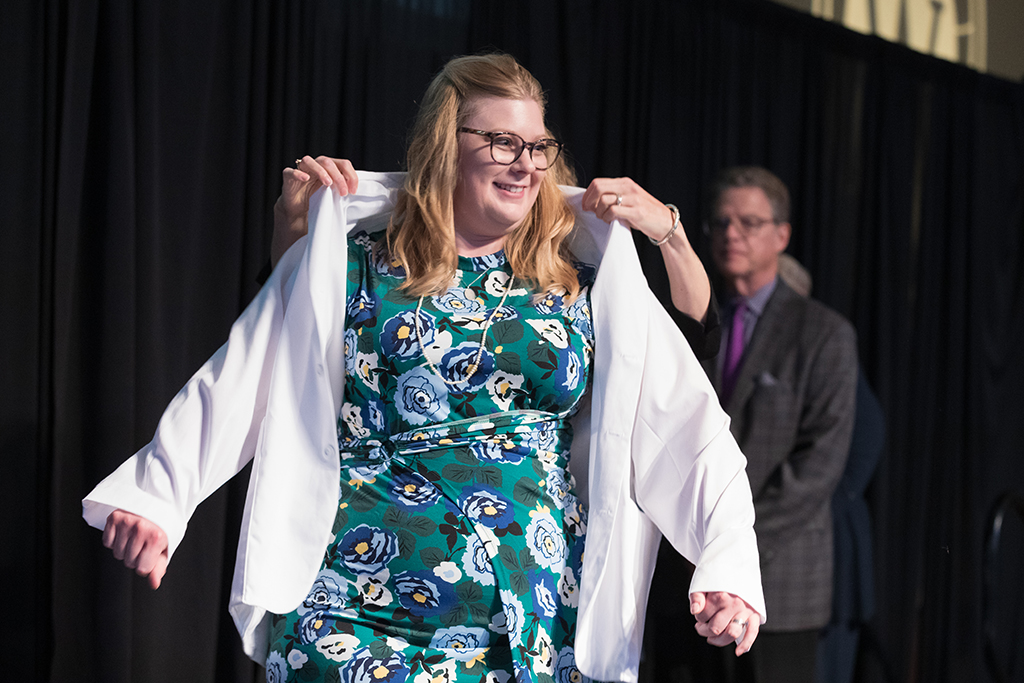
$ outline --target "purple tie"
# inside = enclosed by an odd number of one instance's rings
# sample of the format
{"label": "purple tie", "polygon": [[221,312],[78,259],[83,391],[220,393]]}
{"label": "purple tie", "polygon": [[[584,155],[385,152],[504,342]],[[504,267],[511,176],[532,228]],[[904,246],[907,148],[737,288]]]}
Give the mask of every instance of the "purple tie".
{"label": "purple tie", "polygon": [[733,315],[722,373],[722,379],[721,396],[723,404],[727,402],[733,392],[741,363],[744,349],[744,318],[747,307],[744,301],[737,304]]}

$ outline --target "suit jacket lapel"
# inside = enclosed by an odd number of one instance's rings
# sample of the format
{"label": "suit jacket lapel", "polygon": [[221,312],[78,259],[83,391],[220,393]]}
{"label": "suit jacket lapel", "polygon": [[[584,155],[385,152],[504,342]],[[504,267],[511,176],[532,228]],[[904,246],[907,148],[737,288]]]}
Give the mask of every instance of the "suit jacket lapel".
{"label": "suit jacket lapel", "polygon": [[733,393],[725,407],[728,414],[735,419],[740,415],[744,406],[751,396],[756,386],[756,379],[763,371],[773,349],[779,349],[778,339],[787,337],[793,331],[788,329],[787,317],[783,312],[790,298],[797,295],[780,280],[766,305],[764,310],[759,318],[750,342],[745,351],[743,360]]}

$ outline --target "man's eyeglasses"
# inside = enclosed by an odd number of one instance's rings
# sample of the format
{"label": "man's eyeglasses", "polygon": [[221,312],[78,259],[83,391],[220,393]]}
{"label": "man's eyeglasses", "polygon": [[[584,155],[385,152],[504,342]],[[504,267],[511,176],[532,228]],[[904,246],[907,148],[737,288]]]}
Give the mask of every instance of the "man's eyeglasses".
{"label": "man's eyeglasses", "polygon": [[[762,218],[754,216],[743,216],[737,218],[736,222],[741,235],[746,236],[758,231],[765,225],[771,223],[777,223],[773,218]],[[704,234],[709,236],[719,234],[724,234],[732,222],[732,218],[712,218],[703,223]]]}
{"label": "man's eyeglasses", "polygon": [[556,161],[563,147],[562,143],[557,140],[549,138],[543,138],[534,142],[527,142],[520,136],[514,133],[506,132],[491,132],[464,127],[460,127],[458,131],[482,136],[490,139],[490,151],[492,160],[501,165],[511,165],[519,159],[525,149],[529,149],[532,162],[537,170],[546,170]]}

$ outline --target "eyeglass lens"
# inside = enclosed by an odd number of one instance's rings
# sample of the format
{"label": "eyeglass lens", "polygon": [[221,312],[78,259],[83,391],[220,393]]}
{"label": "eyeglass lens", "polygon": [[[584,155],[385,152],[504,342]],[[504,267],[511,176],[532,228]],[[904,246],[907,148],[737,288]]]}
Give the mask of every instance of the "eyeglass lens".
{"label": "eyeglass lens", "polygon": [[532,143],[526,143],[520,136],[510,133],[494,134],[491,139],[491,154],[494,161],[500,164],[509,165],[515,162],[523,152],[525,148],[529,148],[533,164],[539,170],[544,170],[554,163],[560,152],[561,146],[557,141],[549,139],[542,139]]}
{"label": "eyeglass lens", "polygon": [[[769,218],[761,218],[754,216],[743,216],[738,218],[737,222],[741,233],[746,234],[750,233],[759,229],[765,224],[774,222],[774,220]],[[725,233],[731,223],[731,219],[727,218],[716,218],[708,221],[707,225],[711,232],[720,233]]]}

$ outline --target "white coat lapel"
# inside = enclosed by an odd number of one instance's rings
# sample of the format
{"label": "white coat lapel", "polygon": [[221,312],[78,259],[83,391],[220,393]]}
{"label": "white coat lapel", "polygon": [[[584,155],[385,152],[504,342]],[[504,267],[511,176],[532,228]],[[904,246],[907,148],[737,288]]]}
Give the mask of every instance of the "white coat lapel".
{"label": "white coat lapel", "polygon": [[[633,642],[642,630],[638,627],[638,607],[633,590],[623,590],[623,585],[646,588],[645,558],[611,545],[616,534],[632,537],[651,525],[631,499],[631,443],[640,391],[648,331],[648,292],[629,229],[614,221],[610,226],[594,216],[580,211],[580,190],[568,189],[569,200],[585,229],[577,230],[572,249],[577,258],[599,267],[591,297],[591,308],[596,336],[590,421],[589,494],[590,506],[586,548],[581,578],[576,650],[577,662],[585,662],[589,670],[622,672],[631,679],[636,671],[628,673],[630,655],[640,644]],[[619,614],[619,623],[606,623],[601,615]]]}
{"label": "white coat lapel", "polygon": [[243,602],[284,614],[300,603],[314,579],[331,530],[339,476],[336,430],[337,408],[342,396],[344,373],[343,327],[345,303],[347,252],[346,229],[357,220],[391,209],[396,189],[401,185],[403,174],[360,173],[360,195],[342,197],[324,188],[310,197],[309,236],[286,300],[284,317],[267,398],[267,407],[250,483],[250,514],[243,522],[239,556],[247,559],[244,567],[236,567],[236,583],[241,579]]}

